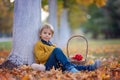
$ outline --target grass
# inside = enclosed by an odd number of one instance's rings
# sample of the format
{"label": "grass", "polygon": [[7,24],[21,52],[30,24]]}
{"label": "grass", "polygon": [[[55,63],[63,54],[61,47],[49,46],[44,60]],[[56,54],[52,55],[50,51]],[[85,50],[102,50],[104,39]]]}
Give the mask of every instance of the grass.
{"label": "grass", "polygon": [[11,50],[12,46],[12,42],[10,41],[6,41],[8,42],[0,42],[0,51],[5,50]]}
{"label": "grass", "polygon": [[[103,40],[89,40],[88,38],[88,55],[90,55],[90,58],[92,54],[92,57],[102,57],[100,56],[104,57],[102,56],[107,57],[111,55],[114,55],[116,57],[120,55],[120,49],[119,51],[120,47],[120,39]],[[84,57],[86,52],[86,45],[84,40],[82,40],[78,39],[80,40],[74,39],[69,42],[69,47],[68,51],[70,52],[70,55],[73,55],[77,53],[82,53]],[[5,51],[10,51],[12,47],[12,42],[10,41],[6,42],[0,42],[0,51],[7,50]],[[67,53],[66,51],[66,47],[62,50],[66,53]]]}
{"label": "grass", "polygon": [[[120,47],[120,39],[116,39],[104,40],[89,40],[88,38],[88,58],[101,58],[101,57],[105,58],[110,56],[114,56],[115,57],[120,56],[120,49],[119,51]],[[70,55],[74,55],[76,53],[81,53],[84,57],[86,52],[86,44],[84,40],[80,39],[74,39],[69,42],[69,47],[68,52],[69,50]],[[64,50],[65,53],[68,53],[66,51],[66,47]]]}
{"label": "grass", "polygon": [[101,45],[112,44],[110,45],[115,44],[120,44],[120,39],[109,39],[107,40],[89,40],[90,42],[90,44],[95,45]]}

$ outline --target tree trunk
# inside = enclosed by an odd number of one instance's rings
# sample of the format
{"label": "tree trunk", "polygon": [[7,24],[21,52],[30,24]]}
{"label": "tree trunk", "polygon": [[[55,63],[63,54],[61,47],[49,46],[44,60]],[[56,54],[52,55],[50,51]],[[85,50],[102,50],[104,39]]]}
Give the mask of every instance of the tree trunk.
{"label": "tree trunk", "polygon": [[[59,44],[60,47],[65,47],[66,44],[70,36],[70,29],[68,21],[68,12],[66,8],[63,8],[63,9],[60,22],[60,37],[59,41],[60,39]],[[64,36],[63,37],[63,35],[64,35]]]}
{"label": "tree trunk", "polygon": [[54,28],[54,32],[55,30],[54,35],[52,41],[53,42],[56,44],[58,44],[58,33],[57,20],[57,1],[55,0],[48,0],[49,8],[49,16],[48,21]]}
{"label": "tree trunk", "polygon": [[25,64],[32,64],[34,62],[33,47],[35,43],[38,39],[38,32],[41,22],[41,15],[40,17],[41,11],[40,12],[41,8],[41,0],[15,0],[14,7],[14,15],[13,32],[13,46],[10,54],[7,59],[2,65],[2,67],[10,68],[11,70],[11,68],[19,66]]}

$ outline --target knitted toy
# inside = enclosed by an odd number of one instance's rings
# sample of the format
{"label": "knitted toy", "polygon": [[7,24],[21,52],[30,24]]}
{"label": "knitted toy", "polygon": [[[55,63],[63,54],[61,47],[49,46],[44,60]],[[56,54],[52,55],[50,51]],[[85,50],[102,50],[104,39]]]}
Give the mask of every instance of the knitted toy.
{"label": "knitted toy", "polygon": [[41,71],[45,71],[45,67],[46,68],[43,64],[39,64],[33,63],[31,66],[33,70]]}
{"label": "knitted toy", "polygon": [[71,58],[78,61],[80,61],[84,58],[83,57],[80,53],[78,53],[76,54]]}

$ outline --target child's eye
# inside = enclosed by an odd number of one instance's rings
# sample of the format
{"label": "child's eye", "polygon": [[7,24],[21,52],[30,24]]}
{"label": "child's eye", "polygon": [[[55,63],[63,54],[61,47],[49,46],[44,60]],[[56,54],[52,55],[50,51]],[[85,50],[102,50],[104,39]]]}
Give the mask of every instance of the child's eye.
{"label": "child's eye", "polygon": [[44,34],[47,34],[45,31]]}
{"label": "child's eye", "polygon": [[48,34],[51,35],[51,33]]}

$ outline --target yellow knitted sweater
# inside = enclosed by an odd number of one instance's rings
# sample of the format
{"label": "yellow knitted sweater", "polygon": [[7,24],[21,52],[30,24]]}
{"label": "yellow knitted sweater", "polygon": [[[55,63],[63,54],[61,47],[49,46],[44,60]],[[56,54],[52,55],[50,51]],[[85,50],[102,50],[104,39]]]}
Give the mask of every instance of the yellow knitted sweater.
{"label": "yellow knitted sweater", "polygon": [[34,54],[36,63],[41,64],[45,64],[49,57],[55,47],[55,45],[51,45],[51,46],[44,44],[40,41],[39,41],[35,44],[34,49]]}

